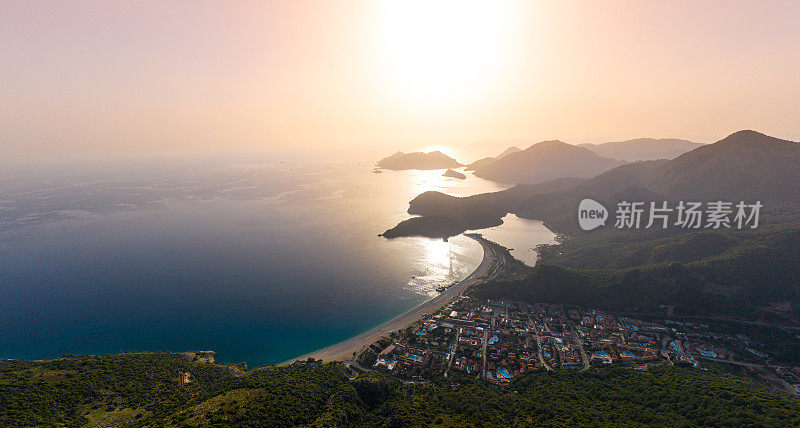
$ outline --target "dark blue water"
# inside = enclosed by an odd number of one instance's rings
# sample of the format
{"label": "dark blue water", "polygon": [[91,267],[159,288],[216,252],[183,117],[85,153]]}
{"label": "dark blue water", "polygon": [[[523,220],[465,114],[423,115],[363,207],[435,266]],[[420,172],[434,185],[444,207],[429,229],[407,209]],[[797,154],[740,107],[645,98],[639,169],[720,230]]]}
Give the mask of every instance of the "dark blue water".
{"label": "dark blue water", "polygon": [[472,177],[466,183],[440,177],[441,171],[371,173],[371,166],[354,162],[234,160],[85,168],[77,171],[67,170],[8,173],[0,186],[0,358],[51,358],[66,354],[100,354],[142,350],[215,350],[220,361],[257,365],[280,362],[348,338],[380,324],[433,296],[436,287],[464,277],[479,264],[482,254],[479,244],[461,235],[446,242],[419,238],[387,240],[376,235],[406,217],[407,201],[423,190],[434,189],[462,195],[497,189],[496,185]]}

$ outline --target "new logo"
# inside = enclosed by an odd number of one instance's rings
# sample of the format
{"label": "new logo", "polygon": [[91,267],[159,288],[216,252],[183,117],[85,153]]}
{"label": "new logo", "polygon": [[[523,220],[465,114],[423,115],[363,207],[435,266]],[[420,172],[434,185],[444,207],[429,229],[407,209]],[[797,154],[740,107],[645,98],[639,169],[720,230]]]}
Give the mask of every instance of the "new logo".
{"label": "new logo", "polygon": [[594,200],[586,198],[579,203],[578,212],[578,220],[580,228],[585,231],[589,231],[601,226],[604,226],[608,218],[608,210],[600,203]]}

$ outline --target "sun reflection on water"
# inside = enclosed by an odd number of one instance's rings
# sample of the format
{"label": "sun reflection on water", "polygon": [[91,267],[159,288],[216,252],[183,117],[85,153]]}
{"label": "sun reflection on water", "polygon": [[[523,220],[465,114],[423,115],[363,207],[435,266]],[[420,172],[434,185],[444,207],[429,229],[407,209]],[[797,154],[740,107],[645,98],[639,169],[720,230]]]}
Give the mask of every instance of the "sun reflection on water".
{"label": "sun reflection on water", "polygon": [[466,174],[467,178],[462,180],[443,176],[444,170],[412,170],[405,172],[409,175],[410,181],[409,195],[413,197],[427,191],[436,191],[459,197],[467,196],[480,193],[503,190],[509,186],[496,183],[476,177],[462,167],[453,169]]}
{"label": "sun reflection on water", "polygon": [[416,271],[420,273],[413,277],[408,282],[408,288],[409,288],[421,294],[436,294],[436,288],[443,285],[446,285],[455,278],[457,260],[454,259],[457,252],[453,248],[455,244],[451,240],[447,241],[422,238],[410,238],[415,241],[414,243],[420,250],[417,258],[414,262]]}
{"label": "sun reflection on water", "polygon": [[[452,237],[446,241],[420,237],[400,238],[399,242],[407,245],[405,253],[412,258],[413,269],[407,282],[405,288],[421,295],[436,296],[438,287],[450,285],[454,282],[464,278],[480,263],[482,256],[481,246],[470,238],[460,235]],[[399,193],[406,193],[405,197],[399,194],[392,194],[391,200],[409,201],[420,194],[429,191],[436,191],[459,197],[505,189],[507,186],[476,177],[467,171],[465,180],[443,177],[444,169],[435,170],[420,170],[386,171],[377,179],[382,180],[396,180],[397,184],[391,187]],[[409,217],[404,211],[409,206],[405,203],[402,211],[398,210],[397,223]],[[464,172],[464,167],[454,169]],[[382,198],[387,195],[377,195]]]}

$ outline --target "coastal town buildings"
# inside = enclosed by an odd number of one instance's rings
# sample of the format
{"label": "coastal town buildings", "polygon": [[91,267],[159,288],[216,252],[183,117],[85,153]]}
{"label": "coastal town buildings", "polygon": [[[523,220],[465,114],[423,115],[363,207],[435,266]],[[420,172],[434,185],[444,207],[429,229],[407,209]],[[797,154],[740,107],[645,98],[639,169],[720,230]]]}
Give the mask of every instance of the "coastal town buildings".
{"label": "coastal town buildings", "polygon": [[[697,367],[718,361],[730,364],[750,364],[754,361],[767,362],[770,355],[758,349],[758,344],[742,333],[714,332],[707,324],[654,319],[644,320],[597,310],[551,304],[529,304],[521,302],[482,300],[462,296],[435,313],[375,344],[370,348],[376,356],[365,369],[387,372],[407,381],[425,381],[439,377],[452,379],[456,383],[462,378],[484,379],[499,385],[507,385],[516,377],[526,373],[556,370],[587,370],[593,367],[619,366],[639,370],[646,370],[655,365],[679,365]],[[787,385],[800,384],[800,370],[788,367],[780,372]]]}

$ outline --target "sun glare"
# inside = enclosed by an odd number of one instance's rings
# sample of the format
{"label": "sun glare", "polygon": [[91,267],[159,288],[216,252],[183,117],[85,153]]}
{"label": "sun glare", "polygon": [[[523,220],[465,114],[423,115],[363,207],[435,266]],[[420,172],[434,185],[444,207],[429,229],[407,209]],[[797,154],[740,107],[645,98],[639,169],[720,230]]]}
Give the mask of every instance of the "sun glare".
{"label": "sun glare", "polygon": [[381,30],[387,35],[384,45],[387,67],[399,93],[417,103],[425,103],[431,106],[458,102],[483,90],[494,77],[504,50],[504,33],[508,27],[509,16],[507,4],[502,2],[460,1],[428,1],[409,0],[392,2],[387,7],[385,24]]}
{"label": "sun glare", "polygon": [[436,239],[418,238],[414,238],[416,244],[421,247],[421,251],[420,256],[417,260],[419,270],[424,272],[408,281],[408,286],[416,291],[421,292],[435,293],[434,289],[438,286],[445,285],[451,277],[453,273],[453,264],[452,243]]}

